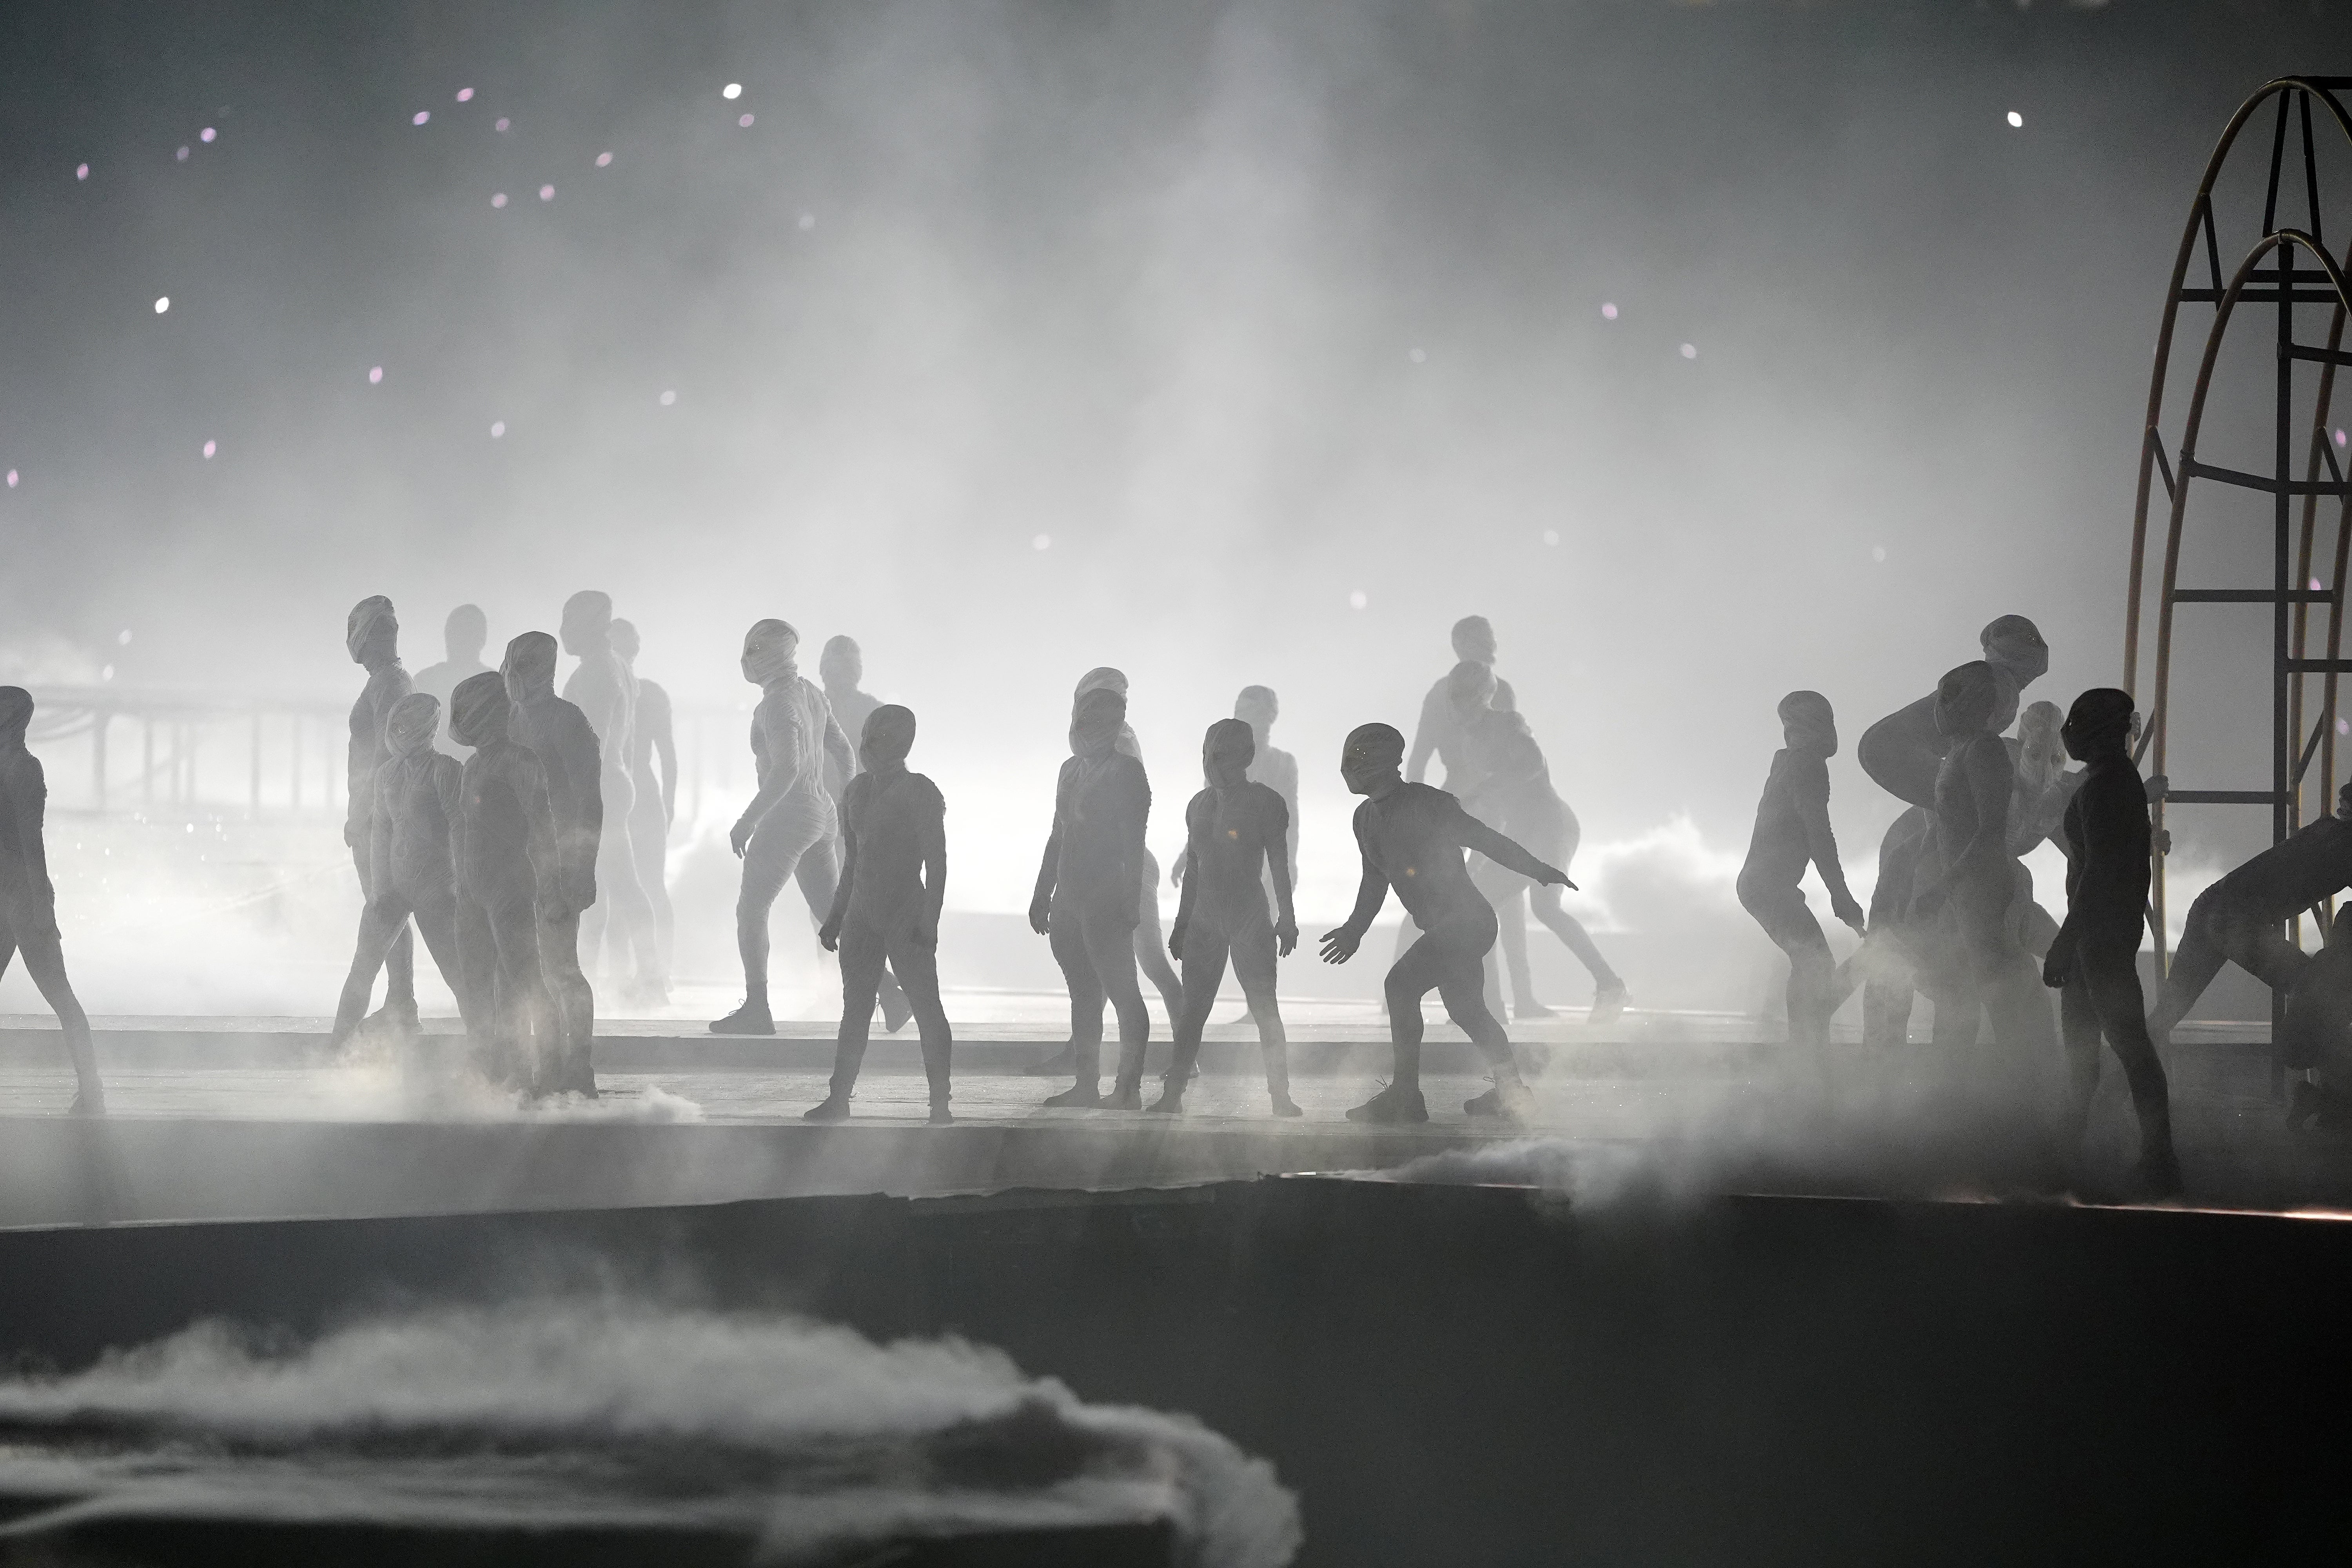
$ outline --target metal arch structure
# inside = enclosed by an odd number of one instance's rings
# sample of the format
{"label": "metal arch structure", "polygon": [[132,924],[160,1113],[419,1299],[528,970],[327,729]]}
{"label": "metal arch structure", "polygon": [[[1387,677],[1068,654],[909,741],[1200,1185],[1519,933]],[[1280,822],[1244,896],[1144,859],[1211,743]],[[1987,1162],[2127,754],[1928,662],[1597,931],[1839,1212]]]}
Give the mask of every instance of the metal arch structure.
{"label": "metal arch structure", "polygon": [[[2268,604],[2273,609],[2272,788],[2260,791],[2168,788],[2158,802],[2150,916],[2159,974],[2167,964],[2165,804],[2268,805],[2275,844],[2299,826],[2306,777],[2316,757],[2323,813],[2334,791],[2337,676],[2352,668],[2341,656],[2347,553],[2352,548],[2352,489],[2326,433],[2337,368],[2352,364],[2343,342],[2352,300],[2345,271],[2326,251],[2314,121],[2330,123],[2352,145],[2352,119],[2338,98],[2352,78],[2301,77],[2268,82],[2234,113],[2208,163],[2176,259],[2157,344],[2137,489],[2125,658],[2125,687],[2137,697],[2149,509],[2158,479],[2168,502],[2168,522],[2158,604],[2153,701],[2141,747],[2154,749],[2154,772],[2165,775],[2169,763],[2171,631],[2177,605],[2204,603]],[[2217,358],[2240,304],[2275,303],[2275,403],[2272,471],[2266,475],[2203,463],[2196,455]],[[2268,587],[2181,588],[2177,578],[2193,482],[2202,479],[2266,492],[2273,498],[2273,574]],[[2213,205],[2213,190],[2242,131],[2275,101],[2261,237],[2225,284]],[[2167,456],[2160,425],[2173,341],[2182,305],[2210,302],[2215,309],[2174,463]],[[2312,573],[2320,499],[2338,500],[2332,577],[2323,587]],[[2290,126],[2296,130],[2306,228],[2279,225],[2282,188],[2290,174]],[[2325,344],[2298,341],[2296,306],[2331,306]],[[2311,365],[2319,372],[2309,426],[2299,427],[2294,413],[2297,366]],[[2310,609],[2327,605],[2326,654],[2309,658]],[[2315,675],[2323,680],[2315,725],[2305,739],[2305,684]],[[2190,287],[2187,279],[2201,247],[2210,286]]]}

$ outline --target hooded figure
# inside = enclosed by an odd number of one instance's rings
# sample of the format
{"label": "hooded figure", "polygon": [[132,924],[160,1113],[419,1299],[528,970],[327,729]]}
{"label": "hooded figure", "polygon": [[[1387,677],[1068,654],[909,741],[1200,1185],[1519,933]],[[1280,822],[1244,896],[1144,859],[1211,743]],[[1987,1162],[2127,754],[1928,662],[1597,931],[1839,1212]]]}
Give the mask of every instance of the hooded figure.
{"label": "hooded figure", "polygon": [[53,887],[47,868],[44,838],[46,784],[43,765],[26,748],[26,735],[36,705],[22,687],[0,686],[0,974],[14,955],[21,952],[29,976],[58,1017],[78,1086],[71,1110],[78,1115],[103,1115],[105,1104],[87,1016],[72,990],[65,968]]}
{"label": "hooded figure", "polygon": [[330,1044],[340,1048],[362,1021],[373,975],[391,945],[413,916],[432,956],[458,1001],[470,1030],[474,1022],[473,996],[465,982],[456,943],[456,895],[451,851],[451,822],[457,811],[461,763],[434,749],[442,705],[431,695],[413,691],[392,706],[384,729],[387,759],[376,771],[369,845],[371,893],[363,909],[353,962],[341,995]]}
{"label": "hooded figure", "polygon": [[544,632],[525,632],[509,642],[500,673],[509,702],[509,737],[536,753],[544,770],[556,833],[557,888],[541,887],[539,940],[541,967],[552,1003],[556,1043],[540,1062],[539,1092],[596,1095],[592,1055],[595,997],[578,958],[580,917],[598,898],[597,864],[603,838],[602,748],[593,728],[578,706],[554,694],[557,640]]}
{"label": "hooded figure", "polygon": [[[436,697],[446,712],[457,685],[462,680],[488,669],[480,658],[488,639],[488,618],[479,606],[465,603],[453,609],[445,621],[445,658],[415,673],[413,689]],[[465,750],[445,730],[438,748],[463,762]]]}
{"label": "hooded figure", "polygon": [[[837,635],[828,639],[820,656],[819,680],[835,721],[846,737],[862,737],[866,719],[881,706],[879,700],[859,689],[864,675],[862,647],[853,637]],[[842,830],[836,843],[837,858],[846,868],[845,804],[847,785],[858,764],[854,758],[846,766],[828,751],[825,761],[825,782]],[[891,969],[886,966],[881,978],[880,1001],[887,1029],[895,1034],[911,1016],[908,1003]]]}
{"label": "hooded figure", "polygon": [[1784,748],[1775,753],[1757,814],[1749,848],[1736,886],[1740,902],[1791,962],[1786,998],[1790,1043],[1815,1046],[1827,1044],[1832,1017],[1853,986],[1838,970],[1819,924],[1808,908],[1801,882],[1809,865],[1818,868],[1836,918],[1860,934],[1866,929],[1864,912],[1847,887],[1828,813],[1831,786],[1826,763],[1839,749],[1832,704],[1817,691],[1801,690],[1784,696],[1777,710],[1784,729]]}
{"label": "hooded figure", "polygon": [[787,622],[766,618],[748,630],[740,661],[743,678],[762,689],[750,736],[758,778],[758,792],[730,832],[730,845],[744,863],[737,909],[739,951],[745,976],[745,1001],[736,1011],[709,1026],[713,1034],[774,1034],[768,989],[771,909],[787,883],[796,879],[812,915],[821,921],[834,905],[839,873],[835,811],[824,781],[828,759],[845,773],[855,772],[847,742],[821,690],[800,675],[796,661],[799,635]]}
{"label": "hooded figure", "polygon": [[[1069,989],[1074,1087],[1045,1100],[1047,1106],[1141,1109],[1140,1079],[1150,1025],[1136,979],[1135,939],[1150,791],[1141,763],[1120,747],[1128,707],[1123,694],[1105,684],[1088,689],[1076,700],[1069,734],[1072,755],[1063,763],[1057,781],[1055,815],[1028,915],[1034,931],[1048,935]],[[1098,1089],[1102,1009],[1107,997],[1118,1016],[1121,1053],[1113,1096],[1106,1102]]]}
{"label": "hooded figure", "polygon": [[541,925],[569,911],[570,883],[562,865],[546,769],[538,754],[509,737],[511,706],[499,674],[488,672],[463,680],[452,693],[450,730],[472,752],[463,765],[450,827],[457,949],[465,984],[459,994],[472,998],[467,1026],[486,1076],[535,1092],[552,1081],[561,1043],[541,956]]}
{"label": "hooded figure", "polygon": [[[1181,900],[1169,946],[1183,965],[1183,999],[1176,1018],[1171,1068],[1152,1111],[1177,1112],[1197,1059],[1201,1038],[1230,957],[1258,1028],[1270,1100],[1276,1117],[1302,1114],[1288,1094],[1286,1037],[1278,1011],[1275,982],[1277,957],[1288,956],[1297,943],[1288,851],[1288,810],[1278,793],[1247,776],[1256,751],[1253,727],[1240,719],[1224,719],[1209,726],[1202,745],[1205,788],[1191,799],[1186,811],[1187,844]],[[1269,920],[1263,883],[1270,876],[1275,890],[1275,915]]]}
{"label": "hooded figure", "polygon": [[664,687],[636,676],[635,665],[642,645],[636,628],[626,619],[614,619],[611,626],[611,647],[635,683],[636,703],[628,765],[635,794],[630,824],[630,841],[639,884],[650,909],[653,924],[653,971],[640,976],[642,1000],[655,1004],[667,1003],[675,919],[666,886],[667,838],[674,817],[678,770],[671,701]]}
{"label": "hooded figure", "polygon": [[635,679],[612,646],[612,603],[608,594],[584,589],[567,599],[560,626],[562,647],[581,661],[563,688],[563,698],[583,712],[599,740],[602,816],[596,861],[599,899],[583,916],[583,943],[588,964],[603,976],[607,946],[612,948],[614,972],[626,971],[621,987],[631,998],[641,998],[658,966],[651,905],[638,881],[637,861],[629,835],[636,789],[631,768],[638,693]]}
{"label": "hooded figure", "polygon": [[935,954],[946,875],[942,797],[929,777],[908,771],[906,762],[916,734],[915,715],[901,705],[877,705],[863,723],[860,744],[861,771],[850,780],[845,808],[847,858],[832,905],[818,935],[824,947],[840,953],[844,1002],[835,1068],[826,1100],[804,1114],[812,1121],[844,1119],[863,1058],[886,960],[900,979],[919,1029],[932,1124],[950,1121],[950,1031],[939,996]]}
{"label": "hooded figure", "polygon": [[[352,659],[368,671],[368,679],[350,714],[347,761],[348,807],[343,838],[352,854],[364,900],[373,900],[372,849],[374,780],[386,757],[383,726],[394,704],[411,692],[411,683],[397,656],[398,622],[391,600],[376,595],[357,603],[347,616],[346,648]],[[418,1024],[414,986],[414,942],[405,921],[378,960],[386,972],[386,1000],[373,1021],[412,1034]]]}
{"label": "hooded figure", "polygon": [[1325,963],[1343,963],[1354,955],[1392,887],[1423,933],[1391,969],[1382,984],[1390,1015],[1394,1057],[1392,1081],[1370,1100],[1348,1111],[1350,1121],[1415,1123],[1428,1120],[1419,1081],[1423,1033],[1422,997],[1438,989],[1452,1020],[1465,1032],[1491,1066],[1496,1087],[1465,1104],[1466,1114],[1523,1120],[1532,1109],[1502,1026],[1485,1004],[1482,966],[1497,931],[1495,912],[1470,879],[1462,853],[1471,849],[1539,883],[1573,887],[1566,876],[1470,815],[1447,792],[1402,779],[1402,735],[1387,724],[1372,723],[1352,730],[1343,748],[1340,771],[1350,792],[1367,797],[1353,819],[1363,870],[1356,906],[1349,920],[1319,941]]}

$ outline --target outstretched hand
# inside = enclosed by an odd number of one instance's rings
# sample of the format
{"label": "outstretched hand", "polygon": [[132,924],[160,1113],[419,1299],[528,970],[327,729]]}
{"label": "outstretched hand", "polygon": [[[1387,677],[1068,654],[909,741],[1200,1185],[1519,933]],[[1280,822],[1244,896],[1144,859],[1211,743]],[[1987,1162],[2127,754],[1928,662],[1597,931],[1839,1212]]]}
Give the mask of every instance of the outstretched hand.
{"label": "outstretched hand", "polygon": [[1544,868],[1544,875],[1538,879],[1539,885],[1557,885],[1571,890],[1580,890],[1563,870],[1546,865]]}
{"label": "outstretched hand", "polygon": [[1349,926],[1344,926],[1324,933],[1320,939],[1322,962],[1334,964],[1344,963],[1353,957],[1360,946],[1362,933]]}
{"label": "outstretched hand", "polygon": [[1285,918],[1277,922],[1275,932],[1278,946],[1278,956],[1286,958],[1293,953],[1297,946],[1299,934],[1295,918]]}

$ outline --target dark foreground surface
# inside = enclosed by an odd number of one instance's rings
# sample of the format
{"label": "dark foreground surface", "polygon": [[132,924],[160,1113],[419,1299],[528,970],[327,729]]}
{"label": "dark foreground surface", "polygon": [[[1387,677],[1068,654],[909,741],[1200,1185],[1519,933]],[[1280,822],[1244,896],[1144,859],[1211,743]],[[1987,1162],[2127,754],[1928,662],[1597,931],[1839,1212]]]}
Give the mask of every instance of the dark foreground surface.
{"label": "dark foreground surface", "polygon": [[2330,1220],[2168,1210],[1732,1197],[1667,1207],[1631,1198],[1584,1213],[1522,1189],[1279,1177],[1171,1192],[1014,1193],[971,1198],[803,1198],[672,1209],[56,1230],[0,1235],[0,1344],[64,1369],[214,1316],[302,1335],[434,1303],[621,1299],[804,1313],[883,1337],[956,1333],[1004,1349],[1027,1373],[1061,1377],[1085,1400],[1191,1412],[1248,1452],[1270,1458],[1304,1501],[1307,1563],[2206,1563],[2333,1559],[2352,1510],[2339,1480],[2352,1450],[2352,1374],[2340,1323],[2352,1289],[2352,1226]]}

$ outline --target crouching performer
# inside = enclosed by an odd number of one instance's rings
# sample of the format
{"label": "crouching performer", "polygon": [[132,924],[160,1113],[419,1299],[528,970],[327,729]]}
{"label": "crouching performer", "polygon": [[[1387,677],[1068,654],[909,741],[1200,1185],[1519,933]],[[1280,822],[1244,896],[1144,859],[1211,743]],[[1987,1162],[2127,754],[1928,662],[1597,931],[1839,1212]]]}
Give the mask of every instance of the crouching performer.
{"label": "crouching performer", "polygon": [[2149,888],[2151,837],[2145,787],[2127,751],[2133,711],[2130,695],[2116,689],[2093,689],[2077,698],[2061,732],[2067,751],[2088,770],[2065,808],[2063,828],[2068,850],[2067,911],[2042,965],[2045,984],[2061,988],[2061,1024],[2071,1079],[2066,1126],[2070,1148],[2079,1148],[2100,1072],[2102,1033],[2124,1067],[2141,1133],[2136,1184],[2149,1195],[2172,1195],[2182,1184],[2171,1138],[2167,1077],[2147,1030],[2137,963]]}
{"label": "crouching performer", "polygon": [[43,835],[46,801],[45,773],[40,761],[28,751],[26,738],[36,705],[30,694],[20,687],[0,687],[0,974],[16,953],[22,952],[26,972],[57,1016],[79,1085],[70,1109],[74,1115],[100,1116],[106,1109],[89,1021],[68,980],[56,914],[56,891],[47,872]]}
{"label": "crouching performer", "polygon": [[[1273,1112],[1283,1118],[1302,1114],[1288,1094],[1286,1041],[1276,998],[1276,961],[1294,952],[1297,937],[1287,845],[1289,812],[1279,793],[1247,777],[1256,750],[1252,726],[1241,719],[1226,719],[1210,725],[1202,746],[1206,787],[1188,804],[1185,877],[1169,949],[1182,964],[1182,1000],[1174,1028],[1173,1054],[1162,1094],[1149,1109],[1156,1112],[1178,1112],[1198,1057],[1202,1036],[1230,957],[1258,1029]],[[1277,912],[1270,921],[1261,878],[1270,870]]]}
{"label": "crouching performer", "polygon": [[1428,1119],[1419,1082],[1423,1024],[1420,1001],[1430,990],[1438,989],[1451,1019],[1467,1034],[1493,1068],[1495,1088],[1465,1103],[1466,1113],[1523,1119],[1532,1108],[1502,1026],[1486,1005],[1483,959],[1498,934],[1496,913],[1470,880],[1462,854],[1467,847],[1542,886],[1575,887],[1564,874],[1467,814],[1452,794],[1402,779],[1404,740],[1393,727],[1374,722],[1351,731],[1342,752],[1341,772],[1349,792],[1368,797],[1353,819],[1364,870],[1356,908],[1346,923],[1320,938],[1323,961],[1339,964],[1355,954],[1391,886],[1423,934],[1394,963],[1384,982],[1395,1053],[1393,1080],[1372,1100],[1347,1112],[1351,1121],[1415,1123]]}
{"label": "crouching performer", "polygon": [[804,1114],[809,1121],[845,1119],[887,964],[898,981],[919,1026],[932,1124],[949,1123],[951,1035],[938,992],[936,952],[946,873],[942,795],[927,776],[909,772],[905,763],[916,733],[916,717],[904,706],[881,705],[867,715],[858,748],[863,771],[849,781],[844,798],[845,863],[818,941],[840,956],[845,1002],[828,1098]]}
{"label": "crouching performer", "polygon": [[383,739],[388,759],[376,769],[364,849],[369,858],[368,893],[353,962],[341,993],[330,1042],[331,1048],[341,1047],[356,1030],[366,1010],[373,978],[412,916],[436,963],[457,996],[470,1032],[474,1025],[470,994],[462,974],[456,937],[457,896],[451,852],[451,824],[458,806],[462,764],[434,747],[440,721],[441,702],[430,694],[413,692],[399,699],[386,714]]}
{"label": "crouching performer", "polygon": [[474,749],[464,763],[449,826],[455,879],[457,944],[477,1062],[486,1077],[530,1092],[540,1091],[555,1051],[557,1034],[540,954],[540,923],[577,913],[564,876],[545,768],[536,752],[509,737],[510,704],[501,676],[494,671],[469,677],[457,687],[451,698],[450,739]]}

